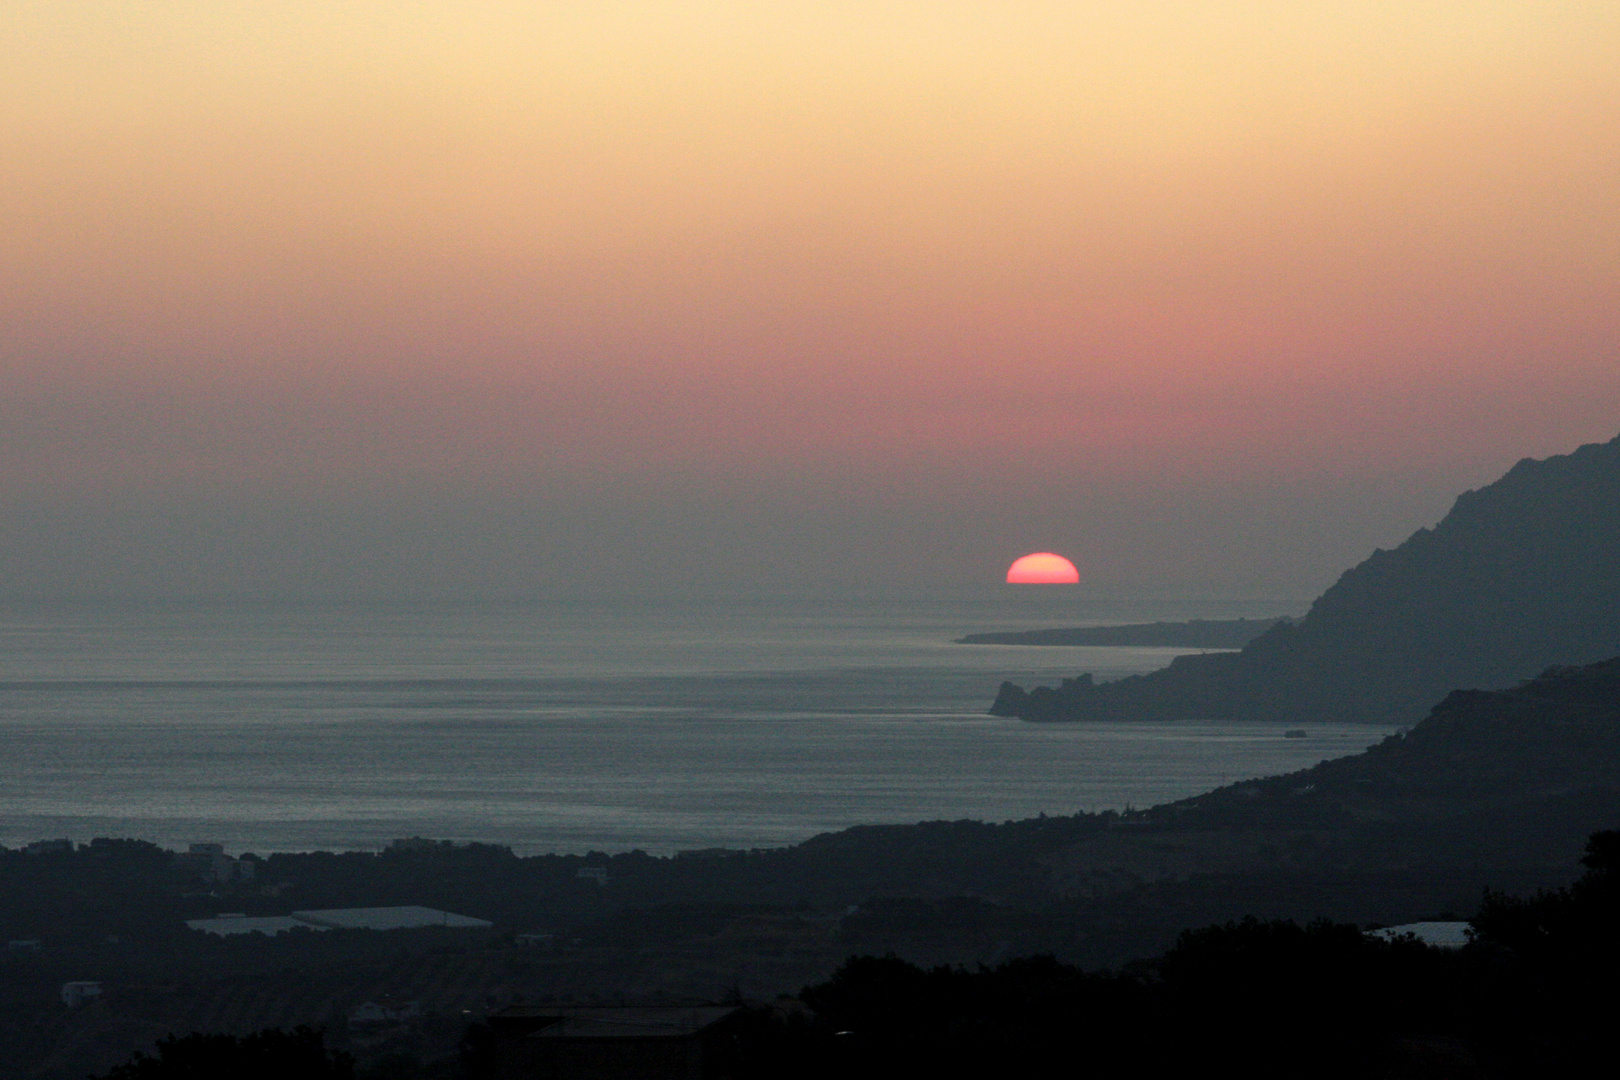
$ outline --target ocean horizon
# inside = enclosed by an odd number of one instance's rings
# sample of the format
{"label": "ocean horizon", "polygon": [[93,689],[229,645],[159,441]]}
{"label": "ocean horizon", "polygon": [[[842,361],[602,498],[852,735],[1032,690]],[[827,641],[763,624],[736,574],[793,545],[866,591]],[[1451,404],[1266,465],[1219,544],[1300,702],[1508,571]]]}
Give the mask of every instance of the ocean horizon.
{"label": "ocean horizon", "polygon": [[212,841],[232,851],[373,850],[406,836],[506,844],[521,853],[776,847],[852,825],[970,818],[990,821],[1146,806],[1359,751],[1388,732],[1363,725],[1313,725],[1306,739],[1286,739],[1276,725],[1229,723],[1036,725],[984,715],[1001,679],[1048,683],[1086,670],[1108,679],[1156,669],[1190,649],[970,646],[950,643],[964,633],[1175,618],[1281,614],[1252,602],[1178,609],[1174,603],[1086,610],[1066,596],[991,595],[946,601],[782,600],[744,604],[16,604],[0,607],[1,844],[12,846],[43,838],[134,837],[173,846]]}

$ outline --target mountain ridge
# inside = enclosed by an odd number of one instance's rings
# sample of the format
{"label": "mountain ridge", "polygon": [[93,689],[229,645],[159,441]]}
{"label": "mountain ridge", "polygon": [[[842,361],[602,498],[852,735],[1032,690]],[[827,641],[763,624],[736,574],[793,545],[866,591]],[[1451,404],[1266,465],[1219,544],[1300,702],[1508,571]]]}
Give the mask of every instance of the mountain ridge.
{"label": "mountain ridge", "polygon": [[1582,664],[1620,653],[1620,443],[1618,438],[1545,459],[1522,459],[1491,485],[1460,494],[1441,522],[1418,530],[1394,549],[1379,549],[1340,576],[1298,621],[1276,625],[1236,653],[1181,657],[1160,671],[1102,684],[1085,675],[1031,691],[1003,682],[990,713],[1033,720],[1220,719],[1413,723],[1452,687],[1503,688],[1554,665]]}

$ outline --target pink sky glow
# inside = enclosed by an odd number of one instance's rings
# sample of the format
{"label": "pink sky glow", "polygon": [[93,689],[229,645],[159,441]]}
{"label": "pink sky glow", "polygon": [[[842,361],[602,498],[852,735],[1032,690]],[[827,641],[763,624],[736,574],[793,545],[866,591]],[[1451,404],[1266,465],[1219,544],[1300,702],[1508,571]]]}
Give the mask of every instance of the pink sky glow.
{"label": "pink sky glow", "polygon": [[[0,15],[0,326],[0,506],[117,531],[153,569],[130,589],[229,588],[230,567],[190,581],[129,515],[232,521],[232,499],[278,499],[296,515],[330,507],[401,507],[543,499],[555,529],[521,550],[490,541],[491,590],[530,588],[592,542],[646,554],[634,505],[660,505],[666,574],[700,569],[716,528],[750,545],[773,535],[793,566],[874,579],[945,520],[965,531],[918,572],[966,582],[1041,546],[1084,553],[1101,577],[1140,582],[1180,575],[1266,588],[1264,561],[1194,538],[1269,530],[1281,593],[1317,588],[1348,558],[1433,520],[1457,491],[1487,481],[1520,457],[1564,451],[1620,432],[1620,7],[1600,2],[1112,4],[721,3],[174,3],[18,4]],[[71,576],[26,529],[8,541],[17,591],[50,591]]]}

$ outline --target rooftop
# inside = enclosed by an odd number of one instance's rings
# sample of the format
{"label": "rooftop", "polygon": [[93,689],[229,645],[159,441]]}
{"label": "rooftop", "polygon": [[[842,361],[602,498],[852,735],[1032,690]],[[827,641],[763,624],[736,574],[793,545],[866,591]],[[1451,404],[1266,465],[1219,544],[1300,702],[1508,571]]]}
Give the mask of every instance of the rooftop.
{"label": "rooftop", "polygon": [[311,925],[331,929],[363,929],[384,930],[439,926],[462,928],[489,928],[493,924],[489,921],[416,905],[387,907],[307,910],[292,912],[292,918]]}
{"label": "rooftop", "polygon": [[339,929],[393,930],[435,926],[472,929],[492,927],[489,921],[421,906],[410,905],[387,907],[293,911],[289,916],[255,917],[224,915],[215,918],[186,920],[187,927],[219,936],[252,933],[259,933],[271,936],[297,929],[320,931]]}

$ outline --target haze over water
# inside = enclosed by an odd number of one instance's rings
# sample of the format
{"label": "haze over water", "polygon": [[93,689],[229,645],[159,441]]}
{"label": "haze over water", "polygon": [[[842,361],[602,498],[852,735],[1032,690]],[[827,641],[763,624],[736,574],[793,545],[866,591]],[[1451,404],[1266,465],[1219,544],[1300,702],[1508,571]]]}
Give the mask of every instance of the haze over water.
{"label": "haze over water", "polygon": [[[233,850],[369,849],[406,835],[506,843],[523,852],[774,846],[856,824],[968,818],[996,820],[1163,802],[1248,776],[1277,773],[1359,750],[1385,734],[1380,728],[1316,726],[1306,740],[1287,740],[1273,725],[1032,725],[983,715],[1001,678],[1048,682],[1086,670],[1110,678],[1163,666],[1177,650],[955,646],[949,640],[971,631],[1185,616],[1185,609],[1075,613],[1071,600],[998,595],[933,602],[780,600],[732,605],[280,605],[14,606],[0,613],[1,842],[11,845],[48,836],[133,836],[173,844],[214,840]],[[1199,614],[1261,614],[1248,608]]]}

